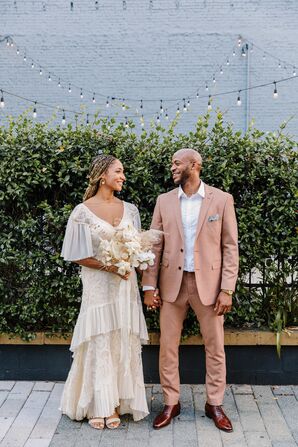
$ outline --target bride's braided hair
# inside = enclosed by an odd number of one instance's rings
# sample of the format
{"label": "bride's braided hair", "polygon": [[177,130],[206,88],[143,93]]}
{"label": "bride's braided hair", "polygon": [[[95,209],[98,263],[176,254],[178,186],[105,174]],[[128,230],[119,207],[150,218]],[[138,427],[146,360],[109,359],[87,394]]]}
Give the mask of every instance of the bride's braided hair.
{"label": "bride's braided hair", "polygon": [[89,184],[84,194],[83,200],[85,201],[95,195],[100,185],[100,181],[103,174],[107,171],[110,166],[116,159],[113,155],[100,154],[93,159],[90,168],[89,180]]}

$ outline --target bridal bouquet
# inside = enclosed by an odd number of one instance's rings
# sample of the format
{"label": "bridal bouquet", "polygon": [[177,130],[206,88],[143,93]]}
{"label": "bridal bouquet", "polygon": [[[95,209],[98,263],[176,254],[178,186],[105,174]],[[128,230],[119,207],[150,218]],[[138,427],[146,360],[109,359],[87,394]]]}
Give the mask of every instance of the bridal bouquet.
{"label": "bridal bouquet", "polygon": [[109,240],[101,239],[99,245],[97,258],[106,266],[117,266],[119,275],[124,275],[132,271],[133,268],[139,268],[143,271],[154,264],[155,255],[151,250],[152,246],[160,240],[162,232],[157,230],[139,231],[131,224],[126,224],[128,225],[115,229],[113,237]]}

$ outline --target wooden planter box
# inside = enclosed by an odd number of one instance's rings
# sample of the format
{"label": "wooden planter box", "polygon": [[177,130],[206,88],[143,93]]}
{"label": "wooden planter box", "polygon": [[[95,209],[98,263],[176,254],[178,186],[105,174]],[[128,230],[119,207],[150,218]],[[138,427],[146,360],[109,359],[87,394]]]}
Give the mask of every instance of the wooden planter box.
{"label": "wooden planter box", "polygon": [[[274,384],[298,384],[298,328],[289,328],[281,334],[281,357],[279,358],[276,351],[276,335],[269,331],[225,329],[225,340],[227,363],[227,383]],[[65,380],[72,361],[72,354],[69,350],[71,335],[63,339],[57,335],[49,336],[43,332],[39,332],[33,341],[27,342],[17,337],[12,337],[7,334],[0,334],[0,380]],[[180,351],[180,371],[182,383],[204,383],[205,369],[205,363],[204,348],[201,336],[193,336],[182,341]],[[148,345],[143,347],[144,376],[147,383],[159,383],[158,366],[159,333],[150,333],[150,340]]]}

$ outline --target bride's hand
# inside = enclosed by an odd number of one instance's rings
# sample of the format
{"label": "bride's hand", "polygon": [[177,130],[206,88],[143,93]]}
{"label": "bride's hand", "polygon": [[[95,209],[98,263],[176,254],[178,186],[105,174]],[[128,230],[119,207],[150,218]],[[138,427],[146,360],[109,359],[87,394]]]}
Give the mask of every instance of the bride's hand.
{"label": "bride's hand", "polygon": [[122,279],[127,280],[128,280],[131,273],[131,272],[126,273],[125,275],[122,275],[118,273],[118,268],[115,266],[111,266],[109,267],[108,268],[108,272],[109,272],[113,273],[121,277]]}

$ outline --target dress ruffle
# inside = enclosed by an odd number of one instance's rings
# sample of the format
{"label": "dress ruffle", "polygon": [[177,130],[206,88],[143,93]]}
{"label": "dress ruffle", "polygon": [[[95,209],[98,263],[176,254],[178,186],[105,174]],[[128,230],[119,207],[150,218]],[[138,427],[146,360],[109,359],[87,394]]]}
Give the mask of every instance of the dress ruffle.
{"label": "dress ruffle", "polygon": [[132,414],[135,422],[149,415],[144,384],[140,342],[138,336],[130,334],[130,357],[128,373],[124,372],[124,366],[120,361],[120,342],[121,334],[120,330],[96,336],[87,343],[82,344],[74,354],[74,360],[66,382],[64,388],[60,406],[60,410],[74,420],[81,420],[85,418],[106,417],[112,415],[117,407],[119,414]]}
{"label": "dress ruffle", "polygon": [[[93,337],[100,334],[105,334],[120,329],[122,325],[120,304],[119,301],[114,302],[87,308],[84,313],[80,313],[75,327],[70,348],[70,350],[74,352],[82,343],[90,341],[92,336]],[[148,341],[148,334],[145,319],[139,303],[135,302],[136,303],[130,303],[130,328],[128,328],[132,334],[139,336],[141,343],[145,345]]]}

